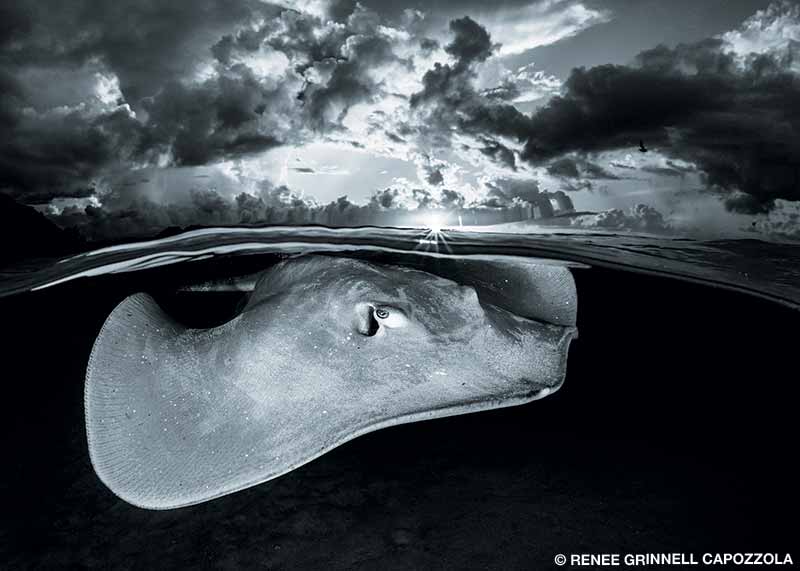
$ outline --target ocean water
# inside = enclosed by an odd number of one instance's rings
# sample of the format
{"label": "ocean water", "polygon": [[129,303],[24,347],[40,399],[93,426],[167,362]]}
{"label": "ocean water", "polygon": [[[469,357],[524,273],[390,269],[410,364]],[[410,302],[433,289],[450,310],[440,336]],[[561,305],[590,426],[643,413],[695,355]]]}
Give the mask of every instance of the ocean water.
{"label": "ocean water", "polygon": [[194,280],[218,277],[225,273],[259,269],[258,258],[310,253],[350,255],[413,265],[420,258],[443,257],[497,258],[507,257],[568,263],[646,273],[730,289],[765,298],[795,308],[800,307],[800,244],[743,239],[710,241],[628,234],[611,234],[580,232],[539,234],[511,234],[448,229],[436,234],[423,229],[370,227],[334,229],[323,227],[269,227],[265,228],[224,228],[196,230],[162,239],[116,245],[57,260],[30,260],[20,267],[0,270],[0,296],[52,287],[77,279],[132,272],[180,264],[182,273]]}
{"label": "ocean water", "polygon": [[[137,569],[175,567],[326,569],[550,568],[557,553],[619,553],[792,552],[797,562],[795,521],[800,505],[796,457],[796,332],[800,326],[800,249],[797,245],[744,240],[708,242],[629,235],[593,234],[507,235],[446,230],[438,236],[418,229],[336,229],[316,228],[204,229],[154,241],[117,245],[60,260],[40,259],[0,271],[0,310],[6,330],[1,348],[0,442],[5,458],[0,476],[0,567],[9,568]],[[90,462],[85,425],[84,384],[90,351],[108,314],[125,296],[145,290],[177,320],[191,327],[214,327],[237,313],[246,294],[235,277],[250,275],[291,254],[322,253],[425,268],[449,257],[512,258],[570,267],[577,285],[579,337],[570,345],[565,384],[555,393],[531,404],[391,427],[361,436],[274,480],[205,503],[169,511],[148,511],[126,504],[101,483]]]}

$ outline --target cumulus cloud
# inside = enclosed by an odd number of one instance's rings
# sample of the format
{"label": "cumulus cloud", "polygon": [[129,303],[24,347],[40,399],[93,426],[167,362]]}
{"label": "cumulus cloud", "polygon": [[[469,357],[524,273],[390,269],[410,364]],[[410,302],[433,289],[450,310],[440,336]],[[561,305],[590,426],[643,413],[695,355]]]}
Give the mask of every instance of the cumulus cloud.
{"label": "cumulus cloud", "polygon": [[198,226],[325,224],[331,226],[388,225],[417,225],[424,222],[426,213],[432,212],[470,215],[482,224],[491,224],[523,219],[547,217],[574,209],[571,199],[563,191],[551,192],[541,191],[535,179],[501,179],[484,180],[485,188],[478,199],[469,197],[459,191],[439,185],[424,187],[405,179],[397,179],[388,187],[375,191],[367,202],[360,204],[342,196],[328,203],[322,203],[282,185],[261,181],[247,191],[235,193],[208,187],[192,187],[167,199],[162,196],[153,198],[142,193],[136,196],[113,196],[104,206],[91,202],[85,205],[71,204],[60,209],[50,208],[46,215],[60,227],[73,230],[89,241],[125,239],[155,234],[170,229]]}
{"label": "cumulus cloud", "polygon": [[594,214],[583,215],[572,218],[570,222],[573,227],[584,229],[595,229],[607,231],[631,231],[662,234],[672,232],[672,228],[665,220],[662,214],[651,206],[643,204],[636,204],[626,211],[621,209],[611,209]]}
{"label": "cumulus cloud", "polygon": [[126,0],[110,3],[99,0],[85,0],[79,3],[46,0],[14,2],[6,6],[3,20],[8,29],[0,46],[4,54],[3,63],[12,68],[19,66],[42,68],[65,67],[82,64],[88,61],[102,61],[119,79],[121,91],[128,100],[135,101],[154,94],[166,81],[183,75],[205,59],[209,45],[227,30],[250,19],[254,14],[267,19],[275,13],[275,8],[266,4],[237,2],[231,3],[221,0],[177,0],[168,4]]}
{"label": "cumulus cloud", "polygon": [[519,54],[536,47],[553,43],[572,36],[591,26],[607,21],[610,16],[608,12],[587,6],[583,3],[570,0],[556,0],[544,2],[529,2],[507,5],[495,10],[487,10],[485,6],[477,12],[478,19],[486,24],[491,33],[501,40],[500,54],[505,55]]}
{"label": "cumulus cloud", "polygon": [[771,4],[765,9],[758,11],[744,22],[738,29],[727,32],[721,35],[726,48],[738,56],[740,64],[746,65],[749,58],[756,54],[767,54],[790,59],[786,63],[796,71],[800,71],[800,62],[795,56],[800,38],[800,5],[785,0]]}
{"label": "cumulus cloud", "polygon": [[758,217],[752,221],[750,230],[779,239],[800,239],[800,203],[781,200],[777,200],[775,208],[768,213]]}
{"label": "cumulus cloud", "polygon": [[[340,23],[313,14],[258,2],[227,3],[204,0],[198,3],[181,1],[162,5],[123,2],[111,6],[91,1],[79,11],[72,3],[22,3],[10,11],[7,23],[14,41],[3,42],[0,60],[0,118],[7,134],[0,145],[0,189],[26,202],[40,202],[52,197],[84,197],[102,178],[115,171],[145,166],[202,165],[254,155],[282,145],[299,144],[342,129],[341,121],[354,104],[386,96],[384,78],[394,67],[407,68],[411,62],[393,52],[398,39],[391,29],[379,25],[378,15],[358,6]],[[108,26],[108,21],[126,21],[125,26]],[[51,89],[55,81],[62,89]]]}
{"label": "cumulus cloud", "polygon": [[518,67],[513,71],[498,63],[494,66],[486,66],[479,72],[478,83],[491,84],[480,92],[488,98],[517,103],[527,103],[555,95],[560,92],[562,85],[561,80],[554,76],[536,68],[534,62]]}
{"label": "cumulus cloud", "polygon": [[416,112],[416,128],[423,145],[447,148],[451,145],[454,132],[462,136],[470,136],[479,142],[483,155],[505,166],[515,168],[513,152],[499,139],[504,137],[515,140],[523,136],[528,120],[516,107],[507,103],[492,90],[479,93],[475,86],[477,75],[477,66],[489,58],[497,47],[484,27],[468,17],[451,22],[452,40],[444,50],[456,59],[451,63],[437,63],[425,73],[422,79],[423,89],[410,97],[411,108]]}
{"label": "cumulus cloud", "polygon": [[209,226],[248,224],[295,224],[313,222],[310,212],[323,210],[314,200],[302,197],[285,186],[264,182],[252,193],[242,192],[232,197],[210,188],[192,188],[186,195],[166,201],[139,196],[112,206],[101,207],[90,204],[84,207],[68,206],[58,212],[49,212],[48,217],[62,227],[76,229],[89,240],[119,239],[155,234],[169,227]]}
{"label": "cumulus cloud", "polygon": [[[153,228],[168,225],[255,222],[308,218],[354,220],[396,208],[482,207],[515,208],[520,204],[568,203],[543,189],[590,190],[634,177],[673,178],[694,172],[732,211],[765,215],[781,203],[799,200],[800,144],[800,7],[783,1],[755,14],[735,30],[697,43],[643,50],[632,64],[576,68],[564,82],[518,56],[527,49],[571,36],[612,16],[579,0],[508,1],[495,6],[474,0],[461,0],[456,8],[445,1],[425,8],[426,13],[363,0],[239,1],[206,0],[159,3],[44,0],[3,6],[0,22],[0,191],[27,203],[50,203],[62,222],[96,228]],[[359,211],[349,199],[322,206],[287,189],[288,173],[301,173],[307,182],[329,174],[357,173],[357,161],[336,168],[335,159],[275,167],[268,156],[279,147],[307,147],[311,142],[350,148],[403,161],[417,180],[375,183],[380,190]],[[261,170],[203,190],[159,187],[161,195],[127,179],[153,169],[196,168],[222,164],[232,172]],[[644,212],[607,215],[603,220],[649,220],[645,225],[659,225]],[[621,156],[643,139],[652,153]]]}
{"label": "cumulus cloud", "polygon": [[[536,165],[572,151],[597,151],[635,146],[640,139],[659,147],[663,154],[695,163],[705,174],[709,185],[728,193],[727,204],[731,210],[750,213],[768,211],[777,199],[800,200],[797,173],[800,163],[800,78],[792,70],[792,59],[770,51],[754,54],[743,60],[727,50],[728,42],[718,38],[670,48],[662,46],[640,53],[634,66],[604,65],[588,69],[576,68],[565,83],[565,94],[556,97],[530,118],[529,135],[522,156]],[[796,20],[797,13],[784,7],[785,12],[773,10],[760,16]],[[787,40],[783,45],[794,53],[798,46]]]}
{"label": "cumulus cloud", "polygon": [[[526,64],[512,72],[493,62],[494,75],[477,75],[502,48],[485,27],[467,15],[448,21],[449,40],[430,38],[423,13],[406,9],[391,26],[379,12],[354,2],[234,2],[181,0],[164,5],[124,1],[113,5],[87,0],[80,10],[73,3],[23,2],[5,10],[3,21],[7,31],[0,45],[0,119],[8,134],[0,144],[0,190],[28,203],[102,196],[92,207],[109,206],[108,197],[130,192],[130,202],[139,196],[116,184],[131,169],[202,166],[257,156],[273,148],[322,140],[338,142],[415,162],[423,186],[450,188],[457,177],[453,162],[440,158],[448,148],[508,172],[517,171],[518,149],[528,120],[513,104],[558,91],[558,80]],[[590,20],[570,17],[583,9],[577,2],[512,7],[550,20],[550,41],[580,29]],[[469,8],[490,18],[503,12],[479,10],[477,5]],[[108,21],[126,21],[126,26],[108,26]],[[452,146],[455,128],[459,142]]]}
{"label": "cumulus cloud", "polygon": [[541,189],[538,182],[534,179],[514,178],[500,178],[484,182],[488,191],[480,203],[483,206],[506,209],[530,205],[534,218],[544,218],[551,217],[558,213],[574,211],[574,204],[567,194],[560,190],[555,192],[548,192]]}

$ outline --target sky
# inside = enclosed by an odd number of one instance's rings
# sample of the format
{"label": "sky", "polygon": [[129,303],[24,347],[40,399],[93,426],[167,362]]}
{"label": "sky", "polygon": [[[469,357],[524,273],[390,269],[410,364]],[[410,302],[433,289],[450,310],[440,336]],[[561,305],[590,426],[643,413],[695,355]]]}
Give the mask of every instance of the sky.
{"label": "sky", "polygon": [[170,225],[261,222],[269,209],[303,212],[328,206],[337,211],[477,207],[508,208],[556,192],[566,192],[576,210],[597,212],[572,221],[583,226],[614,224],[702,237],[756,232],[765,236],[800,238],[800,6],[796,2],[743,0],[550,0],[389,2],[376,0],[195,0],[153,1],[46,0],[3,3],[0,17],[0,191],[42,211],[61,226],[75,226],[91,239],[148,234]]}

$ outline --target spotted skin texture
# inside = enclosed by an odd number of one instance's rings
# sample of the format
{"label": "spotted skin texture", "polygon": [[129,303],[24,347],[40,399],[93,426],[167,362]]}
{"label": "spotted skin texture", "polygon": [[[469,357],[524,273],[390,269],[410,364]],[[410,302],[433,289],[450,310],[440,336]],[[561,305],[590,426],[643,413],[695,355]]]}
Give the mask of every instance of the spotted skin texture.
{"label": "spotted skin texture", "polygon": [[[96,340],[87,371],[85,394],[86,421],[90,456],[97,475],[117,496],[136,506],[151,509],[171,509],[207,501],[275,478],[362,434],[395,424],[525,403],[550,394],[564,382],[569,341],[577,334],[574,324],[554,324],[527,318],[482,301],[476,288],[418,270],[335,257],[309,256],[283,262],[262,273],[244,310],[230,322],[213,329],[187,329],[163,312],[151,296],[141,293],[128,297],[112,311]],[[574,283],[561,273],[555,283],[574,314]],[[564,297],[563,287],[573,289]]]}

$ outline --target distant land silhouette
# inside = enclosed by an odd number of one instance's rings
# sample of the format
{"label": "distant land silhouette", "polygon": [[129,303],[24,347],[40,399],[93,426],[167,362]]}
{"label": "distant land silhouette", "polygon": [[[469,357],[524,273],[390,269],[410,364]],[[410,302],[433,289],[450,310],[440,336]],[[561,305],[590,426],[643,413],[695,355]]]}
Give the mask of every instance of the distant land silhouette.
{"label": "distant land silhouette", "polygon": [[33,207],[18,203],[8,195],[0,194],[0,263],[0,267],[29,258],[62,256],[85,250],[87,246],[85,242],[76,230],[64,230],[48,219]]}

